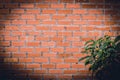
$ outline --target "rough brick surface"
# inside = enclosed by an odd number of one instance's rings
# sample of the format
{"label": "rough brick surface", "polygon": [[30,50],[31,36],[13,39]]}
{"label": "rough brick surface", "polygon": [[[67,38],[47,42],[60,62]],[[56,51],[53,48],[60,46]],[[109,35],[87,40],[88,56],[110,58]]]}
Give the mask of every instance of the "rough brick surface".
{"label": "rough brick surface", "polygon": [[54,80],[58,79],[56,78],[69,80],[73,78],[79,80],[86,79],[88,80],[89,76],[87,75],[91,74],[88,70],[89,65],[85,67],[83,63],[85,61],[79,62],[78,61],[79,58],[85,56],[81,52],[83,48],[85,41],[92,39],[95,39],[105,35],[109,35],[114,37],[118,35],[120,35],[120,12],[119,10],[120,4],[109,2],[104,4],[105,0],[0,0],[0,79],[2,79],[1,77],[7,78],[7,80],[42,80],[43,78],[46,80]]}

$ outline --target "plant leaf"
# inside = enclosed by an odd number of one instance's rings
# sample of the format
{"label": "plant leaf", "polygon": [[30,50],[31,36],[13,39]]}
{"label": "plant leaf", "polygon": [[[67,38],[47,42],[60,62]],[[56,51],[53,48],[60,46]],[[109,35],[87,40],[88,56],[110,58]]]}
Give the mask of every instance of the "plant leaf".
{"label": "plant leaf", "polygon": [[120,41],[120,36],[117,36],[114,41],[115,43],[119,41]]}
{"label": "plant leaf", "polygon": [[91,56],[86,56],[79,59],[79,61],[81,61]]}
{"label": "plant leaf", "polygon": [[94,42],[94,40],[89,40],[84,44],[86,45],[91,42]]}

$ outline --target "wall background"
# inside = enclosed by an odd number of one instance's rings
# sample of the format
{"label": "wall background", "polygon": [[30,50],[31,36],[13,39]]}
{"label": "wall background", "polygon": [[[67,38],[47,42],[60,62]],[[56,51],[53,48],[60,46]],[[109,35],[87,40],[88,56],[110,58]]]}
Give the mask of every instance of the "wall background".
{"label": "wall background", "polygon": [[87,68],[88,66],[85,67],[83,62],[78,62],[78,59],[83,56],[84,56],[81,52],[83,48],[84,44],[84,42],[90,39],[96,39],[102,36],[106,35],[115,36],[120,35],[120,8],[119,10],[120,5],[119,1],[115,0],[116,1],[104,0],[49,0],[0,0],[0,63],[0,75],[1,79],[3,77],[9,79],[15,80],[24,79],[22,80],[30,79],[34,80],[51,79],[62,79],[64,78],[69,80],[74,78],[75,79],[86,79],[90,78],[90,73]]}

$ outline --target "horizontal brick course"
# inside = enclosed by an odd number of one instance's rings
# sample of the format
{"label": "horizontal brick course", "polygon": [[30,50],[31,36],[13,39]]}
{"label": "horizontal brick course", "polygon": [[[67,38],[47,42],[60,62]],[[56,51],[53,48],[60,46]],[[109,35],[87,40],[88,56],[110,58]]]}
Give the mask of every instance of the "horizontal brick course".
{"label": "horizontal brick course", "polygon": [[27,79],[34,80],[41,80],[43,79],[48,80],[61,79],[72,80],[70,79],[79,80],[85,80],[91,77],[91,73],[92,72],[88,71],[89,65],[87,66],[84,65],[84,60],[80,62],[79,63],[78,59],[85,56],[88,54],[82,54],[83,48],[86,41],[92,39],[97,39],[102,36],[107,35],[114,37],[118,35],[120,35],[120,23],[119,18],[120,20],[119,4],[115,4],[108,0],[108,2],[104,3],[104,0],[0,0],[0,69],[1,71],[6,73],[1,73],[7,78],[10,80],[16,79],[14,80],[29,80]]}

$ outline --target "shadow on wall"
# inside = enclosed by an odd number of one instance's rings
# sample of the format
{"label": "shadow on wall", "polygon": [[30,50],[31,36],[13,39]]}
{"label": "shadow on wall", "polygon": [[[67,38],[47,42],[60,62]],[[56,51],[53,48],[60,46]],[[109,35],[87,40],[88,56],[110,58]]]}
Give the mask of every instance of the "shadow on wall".
{"label": "shadow on wall", "polygon": [[[0,0],[0,33],[0,79],[5,80],[3,79],[10,80],[22,80],[20,79],[28,80],[26,79],[44,80],[43,78],[42,71],[37,74],[33,74],[33,70],[31,69],[25,69],[25,64],[22,64],[18,63],[18,59],[16,58],[12,58],[12,51],[16,51],[16,48],[10,48],[11,46],[11,42],[9,40],[16,39],[15,37],[12,38],[8,37],[8,41],[6,39],[5,41],[5,36],[6,36],[10,35],[12,30],[14,29],[18,30],[18,28],[16,27],[14,27],[18,25],[18,23],[24,23],[26,22],[19,21],[20,16],[16,15],[12,15],[12,13],[22,13],[22,11],[16,9],[19,9],[20,2],[29,4],[34,2],[35,1],[39,3],[43,0],[40,0],[7,0]],[[117,0],[117,4],[116,2],[109,2],[109,0],[107,0],[108,2],[107,1],[104,8],[103,5],[104,4],[97,4],[96,1],[97,0],[91,0],[89,1],[94,2],[89,5],[89,6],[84,5],[83,8],[84,9],[91,9],[95,8],[97,7],[93,4],[99,5],[97,8],[100,9],[106,8],[105,9],[106,19],[104,25],[107,27],[96,27],[96,30],[109,31],[104,34],[107,34],[113,36],[120,35],[120,26],[119,28],[120,23],[119,18],[120,20],[120,8],[119,10],[120,4],[118,0]],[[54,75],[46,75],[45,78],[51,80],[56,78],[56,76]],[[18,21],[12,22],[17,24],[14,26],[9,26],[10,23],[11,25],[11,20],[13,20],[18,19]],[[86,3],[87,5],[88,0],[81,0],[78,2],[77,0],[76,3]],[[103,15],[99,17],[101,21],[102,20],[104,19],[104,15]],[[78,76],[73,76],[73,78],[81,78],[80,75],[76,75]],[[16,3],[17,1],[17,4],[11,5],[8,4],[11,3]],[[72,77],[66,76],[66,79],[69,78],[67,79],[71,78],[72,80]],[[25,57],[24,54],[23,55],[19,55],[19,57]],[[67,1],[71,1],[70,3],[74,0],[65,0],[67,3]],[[29,12],[33,12],[35,11],[31,11]],[[29,7],[29,5],[26,6]],[[97,11],[98,10],[94,11],[97,12]],[[12,59],[12,60],[10,59],[11,57]],[[8,59],[3,59],[6,58]],[[98,0],[100,1],[102,0]],[[112,7],[112,11],[111,9]],[[14,63],[11,63],[12,62]],[[44,71],[43,72],[44,74]],[[29,74],[31,75],[28,75]]]}

